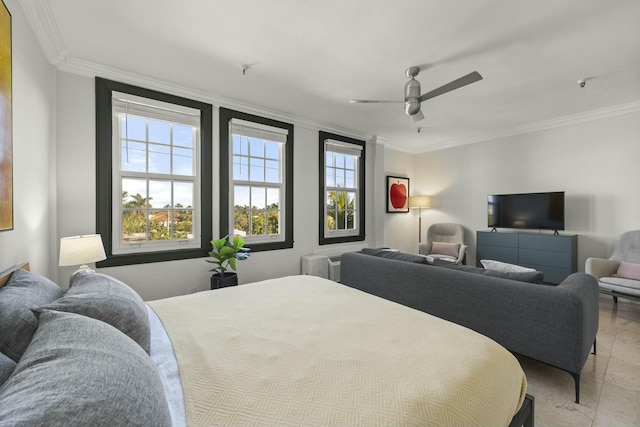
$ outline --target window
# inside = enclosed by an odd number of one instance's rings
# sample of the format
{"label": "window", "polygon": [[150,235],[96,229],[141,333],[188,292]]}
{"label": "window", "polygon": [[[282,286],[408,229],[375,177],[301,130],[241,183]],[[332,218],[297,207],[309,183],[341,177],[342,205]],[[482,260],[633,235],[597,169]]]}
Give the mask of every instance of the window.
{"label": "window", "polygon": [[221,198],[220,202],[221,216],[220,234],[230,234],[242,236],[253,251],[287,248],[293,247],[293,184],[292,180],[293,166],[293,125],[221,108],[220,113],[220,166]]}
{"label": "window", "polygon": [[339,243],[364,240],[364,227],[365,215],[364,210],[365,142],[324,132],[319,132],[320,150],[320,216],[322,220],[320,224],[320,244]]}
{"label": "window", "polygon": [[97,266],[122,265],[206,256],[211,236],[211,123],[212,109],[210,105],[141,88],[96,78],[97,146],[97,227],[104,240],[107,259]]}

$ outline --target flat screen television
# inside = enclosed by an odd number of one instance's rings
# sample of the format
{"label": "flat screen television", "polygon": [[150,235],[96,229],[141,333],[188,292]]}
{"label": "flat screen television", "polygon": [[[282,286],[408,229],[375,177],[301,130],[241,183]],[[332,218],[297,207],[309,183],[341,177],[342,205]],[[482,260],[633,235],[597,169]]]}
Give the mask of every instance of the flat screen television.
{"label": "flat screen television", "polygon": [[495,195],[488,195],[488,226],[494,228],[540,229],[545,230],[565,230],[565,224],[565,201],[564,192],[546,192],[542,193],[511,194]]}

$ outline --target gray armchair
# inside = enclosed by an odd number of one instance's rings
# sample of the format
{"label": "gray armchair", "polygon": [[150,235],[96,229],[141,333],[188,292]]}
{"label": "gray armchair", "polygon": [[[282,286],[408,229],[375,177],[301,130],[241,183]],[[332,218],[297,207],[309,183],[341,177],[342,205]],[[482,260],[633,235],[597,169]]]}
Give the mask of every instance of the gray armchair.
{"label": "gray armchair", "polygon": [[431,257],[451,261],[460,264],[464,262],[466,253],[467,245],[464,244],[464,230],[462,226],[458,224],[446,223],[437,223],[430,226],[427,231],[426,241],[419,244],[419,253]]}
{"label": "gray armchair", "polygon": [[623,233],[615,242],[613,253],[608,259],[596,258],[587,258],[585,266],[585,272],[595,277],[598,281],[601,293],[611,295],[617,304],[617,297],[622,297],[636,300],[640,300],[640,280],[636,280],[628,278],[615,276],[622,261],[629,263],[640,264],[640,230],[634,230]]}

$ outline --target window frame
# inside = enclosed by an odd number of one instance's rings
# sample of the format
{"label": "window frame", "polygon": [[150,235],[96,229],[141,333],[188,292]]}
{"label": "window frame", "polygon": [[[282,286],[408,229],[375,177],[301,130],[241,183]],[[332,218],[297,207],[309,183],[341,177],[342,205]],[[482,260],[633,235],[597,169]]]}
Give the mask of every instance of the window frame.
{"label": "window frame", "polygon": [[232,194],[234,181],[233,176],[232,141],[230,137],[230,122],[234,119],[287,130],[287,135],[283,151],[284,160],[281,164],[281,175],[284,182],[281,186],[285,193],[280,198],[285,204],[280,210],[281,214],[280,227],[283,238],[276,240],[269,237],[257,237],[254,242],[249,239],[245,245],[253,252],[293,248],[293,168],[294,128],[291,124],[220,107],[219,112],[220,156],[220,229],[221,236],[232,232],[231,224],[235,223],[230,202],[233,198]]}
{"label": "window frame", "polygon": [[[96,264],[97,267],[105,267],[137,264],[203,257],[208,255],[212,230],[212,119],[213,109],[211,105],[185,98],[127,84],[96,77],[95,81],[96,99],[96,231],[102,235],[107,259]],[[199,183],[199,206],[194,208],[194,232],[199,228],[195,223],[199,221],[200,241],[199,247],[184,249],[151,250],[132,253],[124,253],[114,254],[113,233],[113,212],[115,200],[121,200],[121,195],[113,195],[114,161],[120,158],[114,156],[113,138],[114,118],[112,111],[112,92],[118,92],[200,110],[199,162],[196,172],[200,174],[196,179]]]}
{"label": "window frame", "polygon": [[[365,185],[366,145],[365,141],[355,139],[319,130],[319,242],[320,245],[352,242],[365,240]],[[327,198],[326,177],[326,140],[333,140],[344,143],[356,145],[361,149],[361,153],[358,159],[357,170],[357,194],[358,206],[356,206],[356,215],[358,227],[357,232],[349,233],[340,232],[338,233],[331,233],[327,228],[327,221],[326,202]]]}

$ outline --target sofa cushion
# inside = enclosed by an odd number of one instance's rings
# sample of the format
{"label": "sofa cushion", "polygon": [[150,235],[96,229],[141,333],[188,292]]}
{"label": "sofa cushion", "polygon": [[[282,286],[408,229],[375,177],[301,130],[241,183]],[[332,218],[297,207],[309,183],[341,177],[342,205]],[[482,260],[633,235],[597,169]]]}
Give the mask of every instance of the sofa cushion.
{"label": "sofa cushion", "polygon": [[542,272],[534,270],[535,271],[515,272],[506,272],[476,267],[455,264],[447,263],[437,263],[436,265],[443,267],[475,274],[480,274],[488,276],[504,278],[516,281],[540,284],[543,282],[544,276]]}
{"label": "sofa cushion", "polygon": [[536,270],[532,268],[529,268],[513,264],[506,263],[498,261],[492,260],[481,260],[480,262],[486,270],[487,269],[494,270],[504,272],[535,272]]}
{"label": "sofa cushion", "polygon": [[374,248],[363,248],[362,253],[389,259],[397,260],[415,263],[419,263],[426,264],[428,259],[424,256],[405,253],[382,248],[372,249]]}
{"label": "sofa cushion", "polygon": [[433,241],[431,249],[430,254],[436,254],[448,256],[457,258],[459,254],[460,247],[460,243],[455,243],[441,242]]}
{"label": "sofa cushion", "polygon": [[46,311],[40,314],[40,323],[31,343],[13,373],[0,389],[0,424],[11,426],[170,426],[171,422],[169,410],[160,378],[151,358],[132,340],[110,325],[94,319],[76,314],[53,311]]}
{"label": "sofa cushion", "polygon": [[640,280],[629,279],[621,277],[603,277],[598,280],[603,284],[613,285],[619,287],[638,290],[640,291]]}
{"label": "sofa cushion", "polygon": [[65,294],[60,287],[49,279],[29,271],[20,269],[13,272],[5,287],[0,288],[0,351],[17,363],[29,344],[38,326],[38,320],[30,309],[40,305],[48,303],[61,297]]}
{"label": "sofa cushion", "polygon": [[150,326],[146,306],[142,299],[132,288],[120,281],[110,276],[99,273],[89,272],[82,272],[75,275],[71,288],[64,297],[38,308],[36,314],[43,310],[53,310],[81,314],[108,323],[127,335],[136,342],[148,353],[150,349]]}
{"label": "sofa cushion", "polygon": [[640,280],[640,264],[630,263],[622,261],[620,264],[616,273],[616,276],[623,278],[636,280]]}

